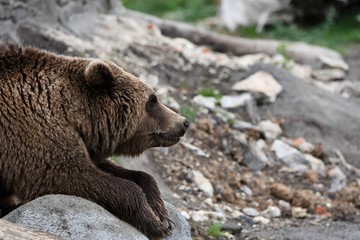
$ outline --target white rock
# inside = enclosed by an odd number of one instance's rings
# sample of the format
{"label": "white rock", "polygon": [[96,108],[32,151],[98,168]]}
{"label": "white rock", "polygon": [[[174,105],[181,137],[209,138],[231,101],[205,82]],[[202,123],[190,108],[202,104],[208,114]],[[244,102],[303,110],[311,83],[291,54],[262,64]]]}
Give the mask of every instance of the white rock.
{"label": "white rock", "polygon": [[307,216],[307,210],[303,208],[299,207],[292,207],[291,209],[292,217],[297,218],[306,218]]}
{"label": "white rock", "polygon": [[279,200],[278,205],[279,203],[279,206],[287,210],[290,210],[291,208],[291,204],[288,202],[283,200]]}
{"label": "white rock", "polygon": [[246,130],[251,129],[256,127],[251,123],[244,121],[236,119],[235,119],[233,124],[232,127],[232,128],[240,130]]}
{"label": "white rock", "polygon": [[310,168],[318,173],[323,176],[325,175],[325,169],[326,171],[325,165],[323,161],[309,154],[305,154],[305,158],[307,159],[310,164]]}
{"label": "white rock", "polygon": [[203,150],[196,146],[184,141],[181,141],[181,143],[182,145],[190,150],[194,151],[198,156],[200,156],[208,158],[210,156],[209,154],[204,152]]}
{"label": "white rock", "polygon": [[245,196],[249,196],[249,197],[253,195],[253,191],[247,186],[245,185],[241,185],[240,188],[241,191],[247,195]]}
{"label": "white rock", "polygon": [[207,97],[200,95],[198,95],[193,98],[194,103],[200,106],[202,106],[209,109],[214,109],[216,106],[216,102],[217,102],[216,98],[212,97]]}
{"label": "white rock", "polygon": [[173,97],[169,96],[167,97],[162,99],[161,102],[165,105],[178,112],[180,109],[180,105]]}
{"label": "white rock", "polygon": [[325,67],[336,68],[343,69],[341,70],[347,71],[349,70],[349,66],[344,60],[340,58],[336,58],[328,56],[323,55],[319,55],[318,58]]}
{"label": "white rock", "polygon": [[263,216],[273,218],[282,216],[281,215],[281,211],[278,207],[274,206],[267,206],[269,207],[265,210],[261,212],[261,216],[262,214]]}
{"label": "white rock", "polygon": [[329,192],[337,192],[341,190],[342,188],[346,186],[347,179],[346,176],[338,166],[333,166],[335,167],[331,167],[327,172],[328,176],[332,178],[332,181],[331,186]]}
{"label": "white rock", "polygon": [[240,216],[244,216],[244,212],[243,214],[242,212],[238,210],[233,210],[235,211],[231,212],[231,216],[234,218],[239,218]]}
{"label": "white rock", "polygon": [[290,68],[290,72],[295,76],[304,79],[309,79],[311,76],[312,72],[312,68],[310,66],[294,63],[294,65]]}
{"label": "white rock", "polygon": [[224,109],[219,107],[216,107],[214,111],[215,111],[215,115],[221,119],[225,122],[226,122],[231,119],[231,120],[236,118],[236,115],[235,114]]}
{"label": "white rock", "polygon": [[209,218],[206,212],[202,210],[198,210],[200,211],[195,211],[191,213],[191,217],[195,222],[199,222],[208,221],[209,219]]}
{"label": "white rock", "polygon": [[274,79],[272,75],[268,73],[263,71],[259,71],[245,79],[236,83],[232,86],[232,89],[239,91],[248,91],[255,94],[260,94],[260,100],[263,96],[267,97],[266,101],[274,102],[277,96],[282,90],[282,86]]}
{"label": "white rock", "polygon": [[265,225],[270,223],[270,220],[269,219],[262,216],[257,216],[253,218],[253,221],[256,223],[260,224]]}
{"label": "white rock", "polygon": [[191,217],[188,212],[187,212],[183,210],[183,211],[180,212],[180,214],[188,220],[191,218]]}
{"label": "white rock", "polygon": [[274,140],[275,139],[280,135],[282,134],[282,130],[279,124],[272,122],[274,121],[269,120],[265,120],[258,123],[258,129],[264,132],[266,138],[270,140]]}
{"label": "white rock", "polygon": [[204,192],[204,193],[207,197],[211,197],[214,195],[214,191],[213,187],[211,183],[201,172],[196,170],[192,170],[192,171],[188,173],[187,178],[191,180],[200,190]]}
{"label": "white rock", "polygon": [[228,109],[235,108],[246,105],[246,102],[251,100],[252,98],[251,94],[249,93],[243,93],[245,94],[237,95],[226,95],[221,98],[220,102],[220,106],[223,108]]}
{"label": "white rock", "polygon": [[310,165],[310,164],[303,154],[301,152],[282,141],[280,140],[275,140],[272,145],[271,147],[271,151],[274,151],[277,158],[288,166],[295,171],[297,171],[301,172],[307,169]]}
{"label": "white rock", "polygon": [[248,144],[250,151],[253,156],[254,157],[248,157],[244,159],[244,164],[254,171],[258,171],[263,169],[267,166],[272,164],[272,163],[262,148],[262,144],[260,140],[260,142],[252,140],[249,140]]}
{"label": "white rock", "polygon": [[270,57],[268,55],[261,53],[257,53],[259,54],[251,54],[242,56],[234,59],[234,60],[237,64],[241,66],[245,69],[255,64],[264,62],[268,62],[270,61]]}
{"label": "white rock", "polygon": [[243,208],[242,210],[246,215],[254,217],[259,215],[259,213],[255,208],[247,207],[248,208]]}
{"label": "white rock", "polygon": [[315,79],[326,82],[331,81],[344,79],[346,75],[345,71],[340,69],[322,69],[318,70],[313,70],[312,75]]}

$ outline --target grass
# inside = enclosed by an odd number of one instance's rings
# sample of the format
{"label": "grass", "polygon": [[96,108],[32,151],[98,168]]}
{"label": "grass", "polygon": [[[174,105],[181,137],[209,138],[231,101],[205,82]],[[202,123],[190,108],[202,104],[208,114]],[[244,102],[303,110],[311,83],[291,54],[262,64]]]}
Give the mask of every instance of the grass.
{"label": "grass", "polygon": [[192,122],[195,118],[197,114],[198,110],[197,108],[189,106],[182,106],[180,109],[180,114],[185,117]]}
{"label": "grass", "polygon": [[221,237],[225,235],[225,233],[221,230],[222,228],[222,224],[218,222],[214,222],[214,223],[209,226],[208,226],[207,230],[207,234],[210,236],[215,237]]}
{"label": "grass", "polygon": [[293,41],[301,41],[326,47],[333,49],[339,52],[344,53],[349,44],[360,41],[360,18],[359,9],[353,9],[342,13],[339,17],[336,17],[335,10],[330,11],[325,21],[318,24],[306,27],[302,27],[294,24],[287,24],[280,22],[276,23],[271,27],[266,28],[262,33],[256,33],[255,27],[243,27],[236,33],[242,36],[250,38],[268,38]]}
{"label": "grass", "polygon": [[139,0],[123,0],[123,5],[127,8],[151,14],[157,16],[170,19],[188,22],[195,22],[205,18],[211,17],[216,15],[216,6],[214,0],[156,0],[145,0],[147,1]]}
{"label": "grass", "polygon": [[219,90],[208,87],[202,87],[201,89],[200,87],[199,94],[206,97],[213,97],[217,99],[218,100],[220,100],[223,95],[221,94]]}

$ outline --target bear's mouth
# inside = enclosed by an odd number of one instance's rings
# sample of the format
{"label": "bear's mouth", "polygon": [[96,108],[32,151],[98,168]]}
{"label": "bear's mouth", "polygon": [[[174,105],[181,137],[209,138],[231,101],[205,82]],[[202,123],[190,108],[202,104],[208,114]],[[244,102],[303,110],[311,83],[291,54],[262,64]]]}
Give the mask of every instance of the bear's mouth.
{"label": "bear's mouth", "polygon": [[167,147],[168,146],[175,144],[180,141],[181,138],[182,137],[171,134],[161,133],[156,133],[156,136],[161,143],[161,146]]}

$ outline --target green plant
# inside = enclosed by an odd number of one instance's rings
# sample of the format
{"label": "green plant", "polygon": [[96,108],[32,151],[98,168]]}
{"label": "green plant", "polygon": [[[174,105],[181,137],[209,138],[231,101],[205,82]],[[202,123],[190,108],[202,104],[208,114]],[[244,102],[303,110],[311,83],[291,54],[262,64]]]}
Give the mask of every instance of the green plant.
{"label": "green plant", "polygon": [[221,230],[222,228],[222,224],[218,222],[214,222],[214,223],[209,226],[208,226],[207,230],[207,234],[210,236],[215,237],[220,237],[224,236],[225,233]]}
{"label": "green plant", "polygon": [[180,108],[180,114],[185,117],[191,121],[193,121],[197,114],[198,110],[198,109],[195,108],[190,106],[184,106]]}
{"label": "green plant", "polygon": [[213,97],[217,99],[217,100],[222,99],[220,98],[224,95],[222,95],[219,90],[213,88],[207,87],[203,87],[199,90],[199,94],[206,97]]}
{"label": "green plant", "polygon": [[164,0],[149,0],[145,1],[139,0],[122,0],[125,7],[158,16],[172,19],[190,22],[195,22],[204,18],[211,17],[216,15],[216,3],[212,0],[170,0],[172,1]]}
{"label": "green plant", "polygon": [[230,127],[234,127],[236,120],[234,119],[228,119],[227,122]]}

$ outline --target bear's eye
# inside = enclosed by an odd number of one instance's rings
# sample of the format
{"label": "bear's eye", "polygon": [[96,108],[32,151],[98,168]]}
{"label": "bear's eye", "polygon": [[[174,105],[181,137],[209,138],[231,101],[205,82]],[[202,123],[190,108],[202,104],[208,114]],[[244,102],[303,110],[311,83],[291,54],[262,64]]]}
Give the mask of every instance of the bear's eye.
{"label": "bear's eye", "polygon": [[148,102],[153,105],[154,103],[155,105],[158,101],[158,99],[156,95],[154,94],[150,96]]}

